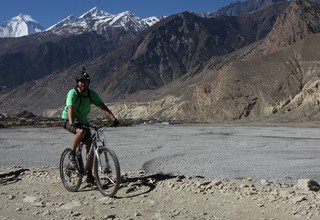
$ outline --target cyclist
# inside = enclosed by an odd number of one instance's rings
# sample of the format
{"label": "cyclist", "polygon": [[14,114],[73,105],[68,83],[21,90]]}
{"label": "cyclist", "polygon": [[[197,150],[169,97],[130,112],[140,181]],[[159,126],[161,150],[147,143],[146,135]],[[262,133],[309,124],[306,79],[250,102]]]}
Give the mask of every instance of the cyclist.
{"label": "cyclist", "polygon": [[79,74],[76,78],[76,86],[68,92],[66,100],[66,104],[62,112],[63,126],[65,129],[74,134],[70,156],[70,161],[69,168],[75,170],[77,167],[76,163],[75,154],[77,147],[82,141],[86,149],[87,159],[87,183],[94,184],[94,178],[92,174],[93,156],[88,154],[90,149],[91,141],[92,143],[90,130],[88,127],[88,115],[91,109],[91,103],[105,111],[108,118],[112,119],[112,124],[115,128],[119,124],[118,120],[105,104],[103,102],[97,93],[93,90],[89,89],[90,80],[90,76],[86,72],[83,67]]}

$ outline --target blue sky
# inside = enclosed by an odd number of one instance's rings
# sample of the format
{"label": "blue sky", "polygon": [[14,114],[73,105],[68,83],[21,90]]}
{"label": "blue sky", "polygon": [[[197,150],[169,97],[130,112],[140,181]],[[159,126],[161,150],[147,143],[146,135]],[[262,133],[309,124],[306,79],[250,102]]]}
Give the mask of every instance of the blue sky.
{"label": "blue sky", "polygon": [[70,15],[78,17],[92,8],[97,7],[100,9],[112,14],[116,14],[125,11],[130,11],[139,17],[144,18],[152,16],[172,15],[183,11],[202,12],[212,12],[236,0],[1,0],[0,19],[0,25],[21,13],[28,14],[46,28],[56,23]]}

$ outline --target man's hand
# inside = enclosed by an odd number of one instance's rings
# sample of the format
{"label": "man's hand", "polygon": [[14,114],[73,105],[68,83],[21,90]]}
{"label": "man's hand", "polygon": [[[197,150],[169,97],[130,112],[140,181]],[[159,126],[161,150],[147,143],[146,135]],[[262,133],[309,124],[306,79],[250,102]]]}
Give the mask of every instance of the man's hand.
{"label": "man's hand", "polygon": [[115,118],[112,122],[111,127],[117,127],[119,124],[119,122],[117,118]]}

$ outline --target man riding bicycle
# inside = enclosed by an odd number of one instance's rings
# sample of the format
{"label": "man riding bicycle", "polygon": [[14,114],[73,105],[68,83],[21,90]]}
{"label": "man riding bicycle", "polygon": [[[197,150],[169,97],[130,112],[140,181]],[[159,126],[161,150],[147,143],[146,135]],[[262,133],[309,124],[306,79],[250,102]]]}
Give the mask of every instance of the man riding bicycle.
{"label": "man riding bicycle", "polygon": [[88,170],[87,177],[87,182],[93,184],[94,182],[94,176],[92,175],[93,155],[89,155],[90,146],[92,141],[91,138],[91,133],[88,127],[88,115],[91,109],[91,104],[93,104],[106,112],[107,117],[112,120],[112,124],[116,127],[119,123],[117,119],[114,115],[109,109],[103,102],[97,93],[93,90],[89,89],[90,80],[90,76],[86,73],[85,68],[82,68],[81,72],[76,78],[76,86],[68,92],[66,100],[66,104],[62,112],[63,126],[65,129],[74,134],[70,156],[70,169],[77,169],[75,154],[78,145],[83,142],[86,149]]}

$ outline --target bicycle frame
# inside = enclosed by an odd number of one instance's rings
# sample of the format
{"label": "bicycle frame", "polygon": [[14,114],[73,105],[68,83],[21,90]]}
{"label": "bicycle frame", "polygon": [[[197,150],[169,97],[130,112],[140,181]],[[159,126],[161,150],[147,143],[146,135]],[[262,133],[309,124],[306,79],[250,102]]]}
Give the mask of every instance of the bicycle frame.
{"label": "bicycle frame", "polygon": [[[99,133],[103,133],[102,132],[101,130],[100,132],[98,127],[89,126],[89,127],[94,129],[94,133],[91,136],[92,141],[91,144],[90,150],[88,154],[90,156],[92,156],[94,153],[95,158],[99,158],[99,156],[98,152],[100,147],[105,147],[105,143],[106,141],[101,138]],[[78,160],[79,166],[79,171],[81,174],[85,174],[88,170],[87,169],[87,161],[85,167],[84,164],[82,154],[83,145],[82,141],[77,148],[77,153],[76,155]],[[100,141],[101,145],[96,144]],[[101,162],[99,161],[98,161],[100,166]]]}

